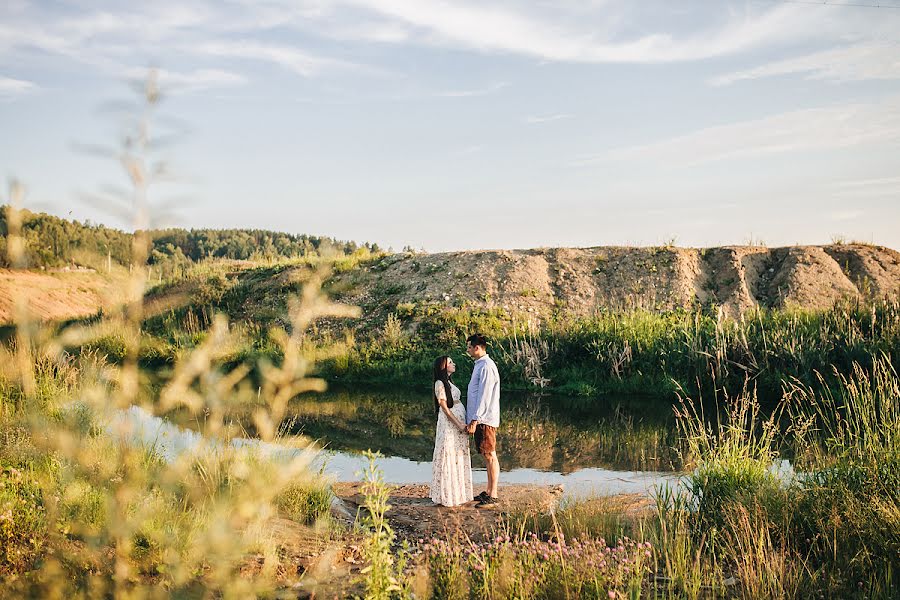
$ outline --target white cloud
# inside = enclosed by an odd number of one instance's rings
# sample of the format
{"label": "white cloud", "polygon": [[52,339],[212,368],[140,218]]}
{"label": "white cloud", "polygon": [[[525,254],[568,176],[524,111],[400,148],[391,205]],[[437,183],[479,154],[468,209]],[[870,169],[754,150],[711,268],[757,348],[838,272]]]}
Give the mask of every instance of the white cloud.
{"label": "white cloud", "polygon": [[[801,19],[797,7],[784,5],[744,16],[726,16],[724,21],[679,37],[663,32],[645,34],[629,39],[620,39],[608,32],[602,37],[598,37],[598,30],[602,30],[606,20],[602,12],[594,13],[587,23],[577,26],[523,10],[513,10],[495,6],[438,0],[344,0],[351,4],[362,7],[420,29],[424,35],[418,39],[434,44],[455,46],[473,50],[515,53],[553,61],[597,63],[611,62],[632,63],[658,63],[693,60],[728,54],[774,41],[794,40],[817,33],[809,19]],[[617,10],[627,10],[628,4],[619,3]],[[604,7],[609,15],[613,7]],[[610,14],[608,20],[619,20]]]}
{"label": "white cloud", "polygon": [[461,90],[452,90],[437,92],[433,95],[439,97],[473,97],[490,95],[497,92],[508,86],[508,82],[497,82],[486,87],[473,89]]}
{"label": "white cloud", "polygon": [[[156,74],[161,88],[171,94],[191,93],[213,88],[237,86],[247,84],[247,79],[243,76],[233,72],[217,69],[201,69],[185,72],[181,72],[164,69],[156,69]],[[131,68],[124,72],[126,77],[142,80],[147,77],[147,68]]]}
{"label": "white cloud", "polygon": [[832,184],[832,196],[836,198],[859,200],[863,199],[900,198],[900,177],[885,177],[838,181]]}
{"label": "white cloud", "polygon": [[29,81],[5,77],[0,76],[0,98],[5,97],[11,97],[20,95],[34,91],[37,86],[33,83]]}
{"label": "white cloud", "polygon": [[305,77],[311,77],[330,67],[344,67],[355,66],[348,63],[333,59],[316,56],[293,47],[268,44],[249,40],[222,42],[210,42],[194,46],[193,50],[199,53],[221,57],[240,58],[270,62]]}
{"label": "white cloud", "polygon": [[544,116],[534,115],[526,117],[525,122],[531,124],[536,124],[549,122],[571,118],[573,116],[570,114],[559,113],[561,114],[542,115]]}
{"label": "white cloud", "polygon": [[889,186],[900,186],[900,177],[885,177],[883,178],[874,178],[851,180],[847,180],[835,182],[836,187],[847,189],[856,189]]}
{"label": "white cloud", "polygon": [[848,221],[857,219],[865,214],[860,210],[843,210],[841,211],[834,211],[829,214],[829,218],[833,221]]}
{"label": "white cloud", "polygon": [[[127,74],[136,62],[184,64],[186,59],[243,58],[271,62],[306,77],[317,75],[328,69],[355,66],[348,62],[321,56],[290,44],[272,44],[253,38],[271,28],[298,18],[309,18],[309,12],[293,8],[287,10],[246,7],[199,2],[188,6],[162,0],[151,5],[134,5],[126,10],[116,5],[73,15],[60,14],[34,9],[0,24],[0,63],[48,54],[65,57],[114,75]],[[205,80],[207,86],[237,84],[242,76],[218,65],[204,66],[195,72]],[[233,40],[234,34],[245,35],[241,39]]]}
{"label": "white cloud", "polygon": [[849,104],[841,106],[791,111],[759,119],[706,128],[681,136],[644,145],[623,148],[577,160],[575,165],[586,165],[613,160],[630,161],[652,161],[672,166],[686,166],[724,160],[803,151],[817,151],[888,142],[900,142],[900,99],[892,97],[881,102]]}
{"label": "white cloud", "polygon": [[900,79],[900,43],[863,43],[818,52],[798,57],[773,62],[751,69],[732,73],[717,77],[711,80],[712,85],[727,85],[743,80],[750,80],[774,76],[805,73],[807,78],[841,82],[872,80]]}

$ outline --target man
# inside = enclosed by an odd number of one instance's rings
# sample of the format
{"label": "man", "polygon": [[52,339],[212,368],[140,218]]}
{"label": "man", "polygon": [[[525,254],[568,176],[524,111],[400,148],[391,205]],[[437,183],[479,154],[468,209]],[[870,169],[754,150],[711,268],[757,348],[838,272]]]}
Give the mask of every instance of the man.
{"label": "man", "polygon": [[498,503],[498,486],[500,467],[496,452],[496,430],[499,426],[500,398],[500,379],[496,365],[486,352],[486,338],[480,334],[473,334],[467,340],[467,353],[475,361],[472,375],[467,390],[467,406],[466,411],[467,431],[473,435],[478,453],[484,457],[487,469],[487,489],[475,498],[479,500],[477,507],[490,507]]}

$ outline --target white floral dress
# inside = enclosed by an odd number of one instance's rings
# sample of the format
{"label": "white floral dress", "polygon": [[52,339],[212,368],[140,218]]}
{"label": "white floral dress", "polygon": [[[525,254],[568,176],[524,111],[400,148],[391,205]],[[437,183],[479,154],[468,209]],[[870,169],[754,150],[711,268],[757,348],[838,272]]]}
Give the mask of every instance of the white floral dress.
{"label": "white floral dress", "polygon": [[[432,466],[432,479],[430,489],[430,496],[433,502],[446,506],[455,506],[471,501],[473,497],[469,435],[459,430],[440,408],[437,417],[436,435]],[[460,401],[460,390],[451,383],[451,391],[454,403],[450,410],[463,425],[466,420],[466,408]],[[443,382],[437,381],[435,385],[435,393],[438,398],[446,398]]]}

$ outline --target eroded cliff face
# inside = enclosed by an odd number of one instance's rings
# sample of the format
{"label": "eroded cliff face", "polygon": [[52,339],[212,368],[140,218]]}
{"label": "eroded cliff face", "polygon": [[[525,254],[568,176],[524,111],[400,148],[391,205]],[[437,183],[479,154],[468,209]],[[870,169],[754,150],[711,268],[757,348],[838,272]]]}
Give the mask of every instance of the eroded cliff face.
{"label": "eroded cliff face", "polygon": [[[842,298],[900,296],[900,252],[879,246],[851,244],[844,245],[771,248],[738,246],[701,249],[668,247],[647,248],[627,247],[559,248],[391,255],[332,276],[326,287],[339,301],[363,307],[363,323],[377,326],[400,305],[415,303],[505,309],[512,318],[524,315],[539,319],[557,309],[575,315],[587,315],[601,309],[647,308],[655,311],[716,305],[732,318],[758,306],[770,308],[786,307],[825,308]],[[11,321],[16,298],[27,288],[33,316],[47,321],[84,316],[122,301],[111,293],[124,288],[114,280],[95,273],[45,273],[7,270],[0,273],[0,324]],[[303,279],[304,268],[286,267],[269,276],[237,263],[228,275],[228,286],[241,285],[245,288],[240,305],[229,316],[236,321],[259,319],[261,314],[283,318],[286,291],[295,278]],[[153,313],[157,304],[164,306],[191,301],[200,282],[188,279],[148,299],[148,312]]]}
{"label": "eroded cliff face", "polygon": [[884,247],[851,244],[844,245],[771,248],[735,246],[702,249],[669,247],[647,248],[624,247],[554,248],[523,250],[475,251],[389,256],[375,263],[334,277],[334,289],[343,289],[343,301],[355,302],[370,310],[423,301],[457,304],[468,301],[469,305],[542,315],[557,307],[578,314],[588,314],[599,309],[646,308],[660,310],[715,304],[732,317],[758,306],[773,308],[792,306],[822,309],[845,297],[900,295],[900,253]]}

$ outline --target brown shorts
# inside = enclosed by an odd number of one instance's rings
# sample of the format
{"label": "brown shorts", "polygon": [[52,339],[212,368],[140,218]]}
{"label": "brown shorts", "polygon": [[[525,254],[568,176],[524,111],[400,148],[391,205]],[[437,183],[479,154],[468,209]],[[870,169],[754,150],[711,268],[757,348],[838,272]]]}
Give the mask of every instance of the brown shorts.
{"label": "brown shorts", "polygon": [[475,429],[474,436],[475,445],[478,453],[485,456],[495,451],[496,447],[496,428],[485,424],[478,424]]}

